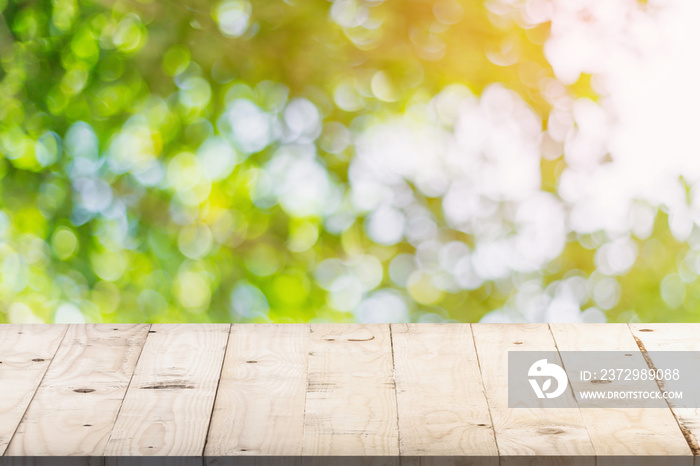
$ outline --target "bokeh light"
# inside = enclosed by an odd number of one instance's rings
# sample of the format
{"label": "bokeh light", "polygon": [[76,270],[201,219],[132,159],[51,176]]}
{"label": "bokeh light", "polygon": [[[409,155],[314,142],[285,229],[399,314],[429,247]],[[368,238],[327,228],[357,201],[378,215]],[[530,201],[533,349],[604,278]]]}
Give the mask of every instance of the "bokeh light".
{"label": "bokeh light", "polygon": [[379,0],[336,0],[318,3],[243,0],[34,2],[0,0],[0,322],[605,322],[700,321],[700,166],[697,162],[698,61],[693,59],[700,31],[691,24],[700,8],[693,0],[600,2],[593,0],[417,0],[409,5]]}

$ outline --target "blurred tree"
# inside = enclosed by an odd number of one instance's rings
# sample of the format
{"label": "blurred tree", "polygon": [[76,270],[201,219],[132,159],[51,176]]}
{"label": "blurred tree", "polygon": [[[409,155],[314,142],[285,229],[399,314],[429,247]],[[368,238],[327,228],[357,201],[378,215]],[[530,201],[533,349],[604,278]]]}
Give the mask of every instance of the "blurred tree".
{"label": "blurred tree", "polygon": [[[474,321],[511,301],[518,284],[531,275],[514,273],[508,280],[487,278],[472,286],[440,286],[431,275],[410,274],[417,241],[382,241],[368,234],[375,217],[353,207],[350,177],[358,137],[375,125],[412,112],[452,84],[478,96],[494,82],[515,91],[535,113],[539,128],[546,128],[551,106],[545,91],[555,78],[543,52],[549,23],[527,24],[520,9],[505,10],[496,3],[467,0],[347,0],[298,2],[293,0],[153,1],[0,1],[0,321],[276,321],[406,319]],[[637,291],[655,289],[642,267],[621,279],[623,295],[610,280],[609,318],[627,320],[631,309],[650,321],[660,316],[647,304],[655,301]],[[543,287],[576,276],[592,276],[596,268],[591,248],[570,237],[562,255],[537,276]],[[443,243],[458,242],[474,248],[475,236],[446,222],[440,195],[430,195],[409,183],[415,218],[434,217]],[[661,274],[658,264],[676,265],[662,221],[653,238],[638,246],[652,258],[649,266]],[[540,163],[541,190],[554,193],[563,162],[557,155]],[[566,90],[574,96],[596,98],[587,75]],[[659,275],[660,283],[673,293],[686,282]],[[695,314],[680,301],[677,319],[691,319]],[[593,292],[581,305],[598,305]],[[509,210],[508,201],[496,201],[500,209]]]}

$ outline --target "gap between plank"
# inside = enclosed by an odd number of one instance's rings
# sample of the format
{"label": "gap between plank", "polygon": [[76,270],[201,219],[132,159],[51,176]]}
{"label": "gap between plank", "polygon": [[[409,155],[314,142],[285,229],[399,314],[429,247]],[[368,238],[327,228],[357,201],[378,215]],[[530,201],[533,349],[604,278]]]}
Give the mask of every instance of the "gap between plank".
{"label": "gap between plank", "polygon": [[[113,422],[112,429],[105,445],[105,450],[109,444],[114,432],[114,427],[119,416],[124,403],[124,400],[133,380],[133,377],[137,369],[140,358],[143,353],[143,349],[145,346],[151,333],[152,324],[148,324],[148,328],[145,339],[141,347],[135,364],[130,377],[129,382],[126,387],[118,410]],[[104,457],[104,451],[103,454]]]}
{"label": "gap between plank", "polygon": [[234,324],[229,324],[229,330],[227,334],[227,339],[226,344],[224,348],[224,356],[222,360],[219,376],[217,380],[217,384],[214,398],[212,404],[212,408],[209,419],[205,436],[205,440],[202,449],[203,465],[206,465],[206,460],[205,462],[204,456],[209,437],[209,434],[211,427],[214,409],[215,409],[217,399],[224,366],[226,362],[226,357],[229,343],[231,338],[231,334],[233,329]]}
{"label": "gap between plank", "polygon": [[62,345],[66,335],[70,329],[70,325],[67,325],[65,331],[62,336],[61,340],[57,346],[55,352],[51,355],[51,360],[47,366],[39,382],[35,388],[31,398],[24,411],[21,417],[19,422],[12,433],[8,441],[6,450],[2,456],[5,456],[10,444],[14,438],[18,429],[25,417],[29,408],[33,401],[39,388],[42,384],[44,379],[55,359],[55,357]]}
{"label": "gap between plank", "polygon": [[401,465],[401,459],[402,455],[401,446],[401,435],[399,419],[399,409],[398,394],[396,376],[395,361],[395,357],[393,339],[393,324],[389,323],[388,325],[389,329],[390,343],[392,362],[392,379],[394,387],[395,396],[396,416],[397,438],[397,444],[399,466]]}
{"label": "gap between plank", "polygon": [[313,331],[311,324],[301,324],[306,326],[308,330],[307,334],[308,342],[306,350],[309,353],[306,358],[306,378],[305,376],[306,385],[304,393],[304,410],[302,418],[302,428],[301,447],[300,451],[302,457],[304,453],[304,447],[306,432],[306,422],[307,406],[309,383],[309,370],[311,354],[310,348],[311,344],[311,338],[310,336]]}
{"label": "gap between plank", "polygon": [[[689,447],[694,456],[700,455],[700,448],[694,441],[692,433],[684,426],[682,424],[678,418],[668,399],[666,397],[665,401]],[[644,344],[634,333],[627,322],[627,327],[631,334],[649,368],[656,372],[657,369],[649,356]],[[660,381],[655,378],[655,381],[660,391],[665,392]]]}
{"label": "gap between plank", "polygon": [[481,384],[484,396],[484,398],[488,408],[489,417],[491,424],[491,429],[499,459],[499,465],[500,463],[500,449],[498,445],[498,440],[495,427],[488,396],[486,396],[484,382],[484,378],[479,356],[479,353],[474,335],[473,328],[473,324],[470,322],[469,327],[471,336],[472,344],[474,348],[474,353],[476,357],[477,363],[479,369],[479,373],[481,377]]}
{"label": "gap between plank", "polygon": [[[598,454],[595,450],[595,445],[591,438],[587,423],[583,420],[583,416],[581,412],[581,409],[578,403],[578,399],[575,394],[573,387],[571,383],[569,387],[572,394],[574,400],[576,400],[577,408],[581,417],[584,428],[585,429],[589,439],[589,441],[596,457],[596,465],[597,461]],[[565,372],[566,370],[564,360],[558,347],[558,343],[549,323],[546,325],[551,336],[558,354],[560,361]]]}

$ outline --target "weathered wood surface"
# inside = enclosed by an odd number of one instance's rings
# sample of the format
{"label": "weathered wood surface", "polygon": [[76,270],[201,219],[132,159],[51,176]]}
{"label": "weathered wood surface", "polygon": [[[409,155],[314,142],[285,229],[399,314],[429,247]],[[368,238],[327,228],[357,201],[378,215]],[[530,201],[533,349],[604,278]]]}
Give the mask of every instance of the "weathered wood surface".
{"label": "weathered wood surface", "polygon": [[[400,452],[403,456],[458,456],[465,455],[486,457],[473,464],[486,465],[496,465],[498,452],[471,331],[470,324],[391,324],[398,409],[399,414]],[[401,464],[419,464],[404,460]]]}
{"label": "weathered wood surface", "polygon": [[[691,451],[670,409],[618,408],[620,409],[581,408],[581,413],[595,450],[598,455],[623,455],[638,456],[661,455],[687,457],[685,465],[692,466]],[[551,324],[551,329],[558,347],[559,351],[628,351],[638,368],[648,368],[641,352],[627,324],[590,324],[586,326],[571,324]],[[606,459],[597,464],[628,464],[632,466],[640,463],[639,459],[614,462]],[[562,363],[567,364],[566,355]]]}
{"label": "weathered wood surface", "polygon": [[0,329],[0,453],[5,453],[6,449],[19,425],[51,362],[67,330],[67,326],[61,325],[50,326],[36,325],[2,325]]}
{"label": "weathered wood surface", "polygon": [[75,455],[98,456],[103,455],[118,412],[148,331],[149,325],[71,325],[67,333],[7,450],[7,455]]}
{"label": "weathered wood surface", "polygon": [[348,325],[318,324],[310,327],[308,380],[304,421],[303,455],[378,455],[397,456],[399,452],[397,407],[393,371],[390,330],[388,323],[362,326]]}
{"label": "weathered wood surface", "polygon": [[[648,355],[647,351],[687,351],[700,352],[700,329],[697,325],[681,324],[659,324],[653,325],[639,324],[630,325],[634,337],[639,348]],[[696,457],[696,464],[700,466],[700,428],[700,408],[683,408],[675,407],[673,400],[669,400],[669,404],[687,442]],[[654,364],[653,356],[648,356],[650,366]]]}
{"label": "weathered wood surface", "polygon": [[233,325],[230,337],[205,451],[206,456],[267,455],[297,456],[302,453],[309,350],[309,327],[296,325]]}
{"label": "weathered wood surface", "polygon": [[533,324],[512,325],[508,324],[485,324],[472,326],[486,394],[488,400],[500,455],[504,458],[503,463],[508,464],[510,458],[518,458],[513,463],[522,464],[521,456],[543,458],[551,465],[565,464],[590,465],[595,464],[595,452],[578,408],[574,406],[566,406],[546,409],[508,408],[508,351],[557,351],[554,341],[547,325]]}
{"label": "weathered wood surface", "polygon": [[646,351],[700,351],[700,324],[573,325],[565,324],[435,324],[309,325],[245,324],[131,325],[93,324],[87,325],[0,325],[0,451],[2,464],[44,464],[43,455],[92,457],[82,464],[134,464],[134,458],[154,458],[140,464],[176,464],[158,457],[177,457],[182,464],[202,464],[202,455],[208,464],[397,464],[396,457],[405,465],[495,464],[644,464],[644,455],[665,455],[664,464],[699,465],[700,411],[668,405],[665,409],[591,409],[568,403],[557,409],[508,408],[508,351],[562,351],[560,362],[566,365],[566,351],[621,350],[631,353],[641,365],[654,366]]}
{"label": "weathered wood surface", "polygon": [[201,455],[203,451],[227,343],[230,325],[219,324],[195,325],[158,324],[152,326],[130,383],[107,445],[105,454],[109,456],[133,455],[144,456],[186,456]]}

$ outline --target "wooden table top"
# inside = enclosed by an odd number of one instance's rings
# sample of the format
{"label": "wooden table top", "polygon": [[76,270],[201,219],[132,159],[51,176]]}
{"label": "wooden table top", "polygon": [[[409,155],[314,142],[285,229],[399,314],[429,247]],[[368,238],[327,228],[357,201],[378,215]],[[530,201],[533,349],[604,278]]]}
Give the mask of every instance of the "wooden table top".
{"label": "wooden table top", "polygon": [[67,456],[116,457],[121,455],[217,458],[243,456],[305,458],[339,456],[401,459],[401,464],[427,464],[439,457],[469,457],[482,464],[509,464],[508,459],[548,459],[549,464],[594,464],[641,455],[668,456],[680,464],[699,465],[700,409],[510,409],[507,405],[507,351],[613,350],[634,352],[658,350],[700,350],[700,324],[252,324],[87,324],[83,325],[0,325],[0,451],[7,465],[23,456]]}

